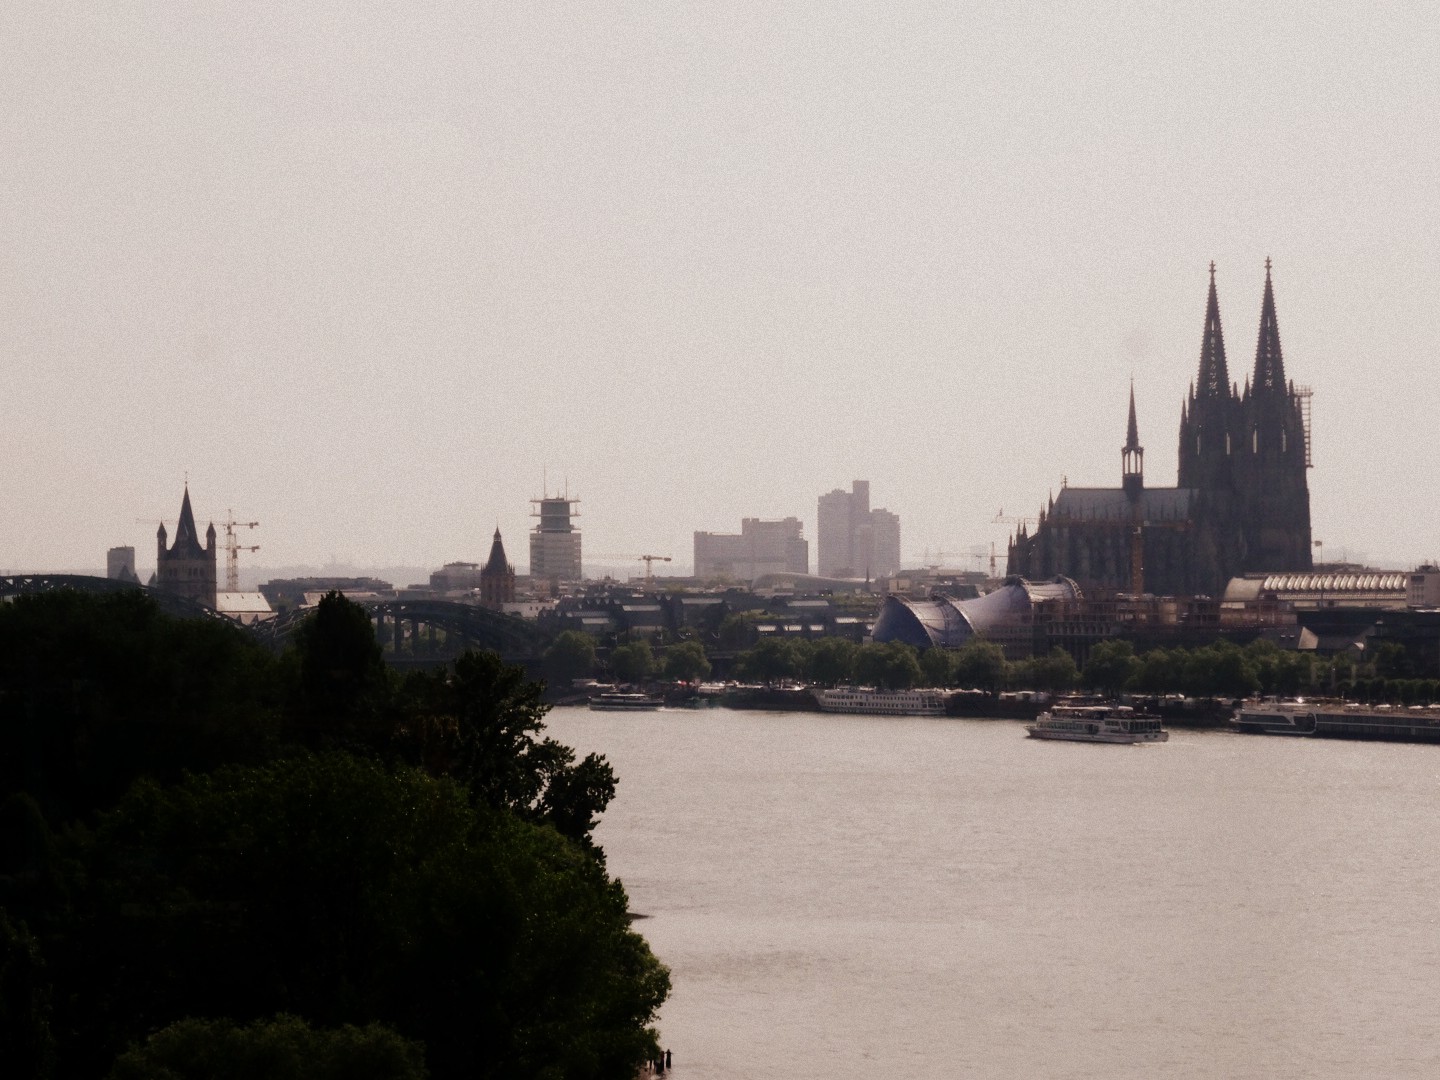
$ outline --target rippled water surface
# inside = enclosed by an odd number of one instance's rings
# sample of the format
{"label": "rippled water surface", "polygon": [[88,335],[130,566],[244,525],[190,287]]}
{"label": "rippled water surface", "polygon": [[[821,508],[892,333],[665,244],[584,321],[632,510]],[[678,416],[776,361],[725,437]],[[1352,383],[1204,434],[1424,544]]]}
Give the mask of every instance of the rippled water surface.
{"label": "rippled water surface", "polygon": [[1018,722],[850,717],[720,711],[624,714],[555,709],[548,731],[579,750],[604,752],[620,776],[620,791],[597,832],[612,872],[624,881],[641,930],[671,969],[675,989],[659,1020],[663,1043],[675,1052],[677,1080],[779,1073],[787,1077],[874,1078],[882,1069],[919,1077],[1440,1077],[1440,747],[1173,731],[1169,744],[1135,747],[1035,742]]}

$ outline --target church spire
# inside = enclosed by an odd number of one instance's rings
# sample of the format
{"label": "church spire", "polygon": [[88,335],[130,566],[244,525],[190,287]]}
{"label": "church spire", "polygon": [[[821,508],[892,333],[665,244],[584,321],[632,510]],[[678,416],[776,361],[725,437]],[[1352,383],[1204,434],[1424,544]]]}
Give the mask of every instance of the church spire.
{"label": "church spire", "polygon": [[1198,397],[1219,397],[1227,395],[1230,388],[1215,281],[1215,264],[1212,260],[1209,267],[1210,276],[1204,334],[1198,376],[1195,391]]}
{"label": "church spire", "polygon": [[1271,278],[1271,260],[1267,257],[1265,265],[1266,275],[1253,378],[1251,384],[1252,391],[1271,390],[1285,391],[1286,386],[1285,375],[1274,302]]}
{"label": "church spire", "polygon": [[1143,488],[1143,449],[1139,443],[1133,383],[1132,379],[1130,394],[1126,445],[1122,449],[1122,486],[1126,493],[1135,498]]}
{"label": "church spire", "polygon": [[498,524],[493,537],[491,550],[484,570],[485,574],[495,574],[502,575],[510,571],[510,567],[504,549],[500,531]]}

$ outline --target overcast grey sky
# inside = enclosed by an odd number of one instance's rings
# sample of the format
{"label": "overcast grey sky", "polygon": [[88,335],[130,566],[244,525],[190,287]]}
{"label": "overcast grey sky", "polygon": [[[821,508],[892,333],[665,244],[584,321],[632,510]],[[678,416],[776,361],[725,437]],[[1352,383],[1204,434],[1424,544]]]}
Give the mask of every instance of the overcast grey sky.
{"label": "overcast grey sky", "polygon": [[430,564],[483,557],[497,522],[518,564],[543,474],[580,497],[587,555],[661,553],[689,565],[693,530],[737,531],[741,516],[801,516],[813,545],[817,494],[867,477],[875,503],[900,513],[906,555],[1005,540],[995,512],[1033,514],[1059,484],[1116,485],[1132,374],[1150,485],[1174,485],[1180,401],[1197,368],[1209,260],[1214,259],[1232,377],[1252,367],[1266,258],[1271,256],[1287,374],[1314,389],[1313,528],[1327,558],[1363,553],[1387,566],[1440,556],[1440,476],[1435,467],[1440,246],[1440,9],[1432,3],[690,3],[184,3],[9,0],[0,10],[0,401],[0,569],[100,566],[107,546],[129,543],[153,566],[153,517],[174,521],[187,471],[198,515],[259,519],[260,563]]}

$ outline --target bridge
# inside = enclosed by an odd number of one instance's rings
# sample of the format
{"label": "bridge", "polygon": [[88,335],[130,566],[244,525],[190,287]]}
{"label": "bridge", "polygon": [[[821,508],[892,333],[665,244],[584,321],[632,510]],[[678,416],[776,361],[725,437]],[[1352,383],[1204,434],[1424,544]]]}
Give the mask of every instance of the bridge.
{"label": "bridge", "polygon": [[83,575],[49,574],[31,574],[0,577],[0,603],[24,595],[32,595],[63,590],[103,594],[111,594],[138,591],[152,598],[164,613],[181,618],[224,618],[219,612],[197,601],[136,583],[115,579]]}
{"label": "bridge", "polygon": [[[435,666],[453,659],[468,649],[492,651],[511,661],[538,658],[547,638],[533,623],[471,604],[434,599],[412,600],[369,599],[355,602],[369,613],[387,660],[398,666]],[[0,577],[0,603],[18,596],[66,590],[103,594],[138,591],[152,598],[165,613],[178,617],[222,619],[226,616],[203,604],[159,589],[114,579],[81,575],[37,574]],[[286,648],[295,630],[313,610],[306,608],[282,612],[274,618],[245,626],[246,630],[276,651]]]}
{"label": "bridge", "polygon": [[[435,599],[390,600],[367,599],[352,601],[369,613],[387,661],[398,666],[431,666],[452,660],[468,649],[492,651],[511,661],[538,658],[547,638],[532,622],[471,604]],[[282,648],[313,609],[294,609],[250,628],[275,648]]]}

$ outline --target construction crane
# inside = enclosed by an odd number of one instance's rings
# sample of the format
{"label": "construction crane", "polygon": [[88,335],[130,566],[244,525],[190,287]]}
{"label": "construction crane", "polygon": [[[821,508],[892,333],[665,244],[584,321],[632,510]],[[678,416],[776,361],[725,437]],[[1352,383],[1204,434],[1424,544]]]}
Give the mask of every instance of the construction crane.
{"label": "construction crane", "polygon": [[600,553],[590,556],[596,559],[635,559],[646,562],[645,583],[648,589],[653,579],[653,562],[671,562],[673,557],[648,554],[635,555],[628,553]]}
{"label": "construction crane", "polygon": [[646,573],[645,578],[647,590],[652,582],[652,571],[653,563],[657,561],[664,562],[671,562],[673,557],[648,554],[644,554],[637,557],[640,560],[646,562]]}
{"label": "construction crane", "polygon": [[254,552],[261,549],[258,545],[243,545],[239,544],[238,530],[247,528],[252,529],[259,526],[260,522],[242,522],[236,521],[232,510],[227,510],[227,516],[222,525],[225,536],[226,562],[226,592],[239,592],[238,571],[238,555],[240,551]]}

